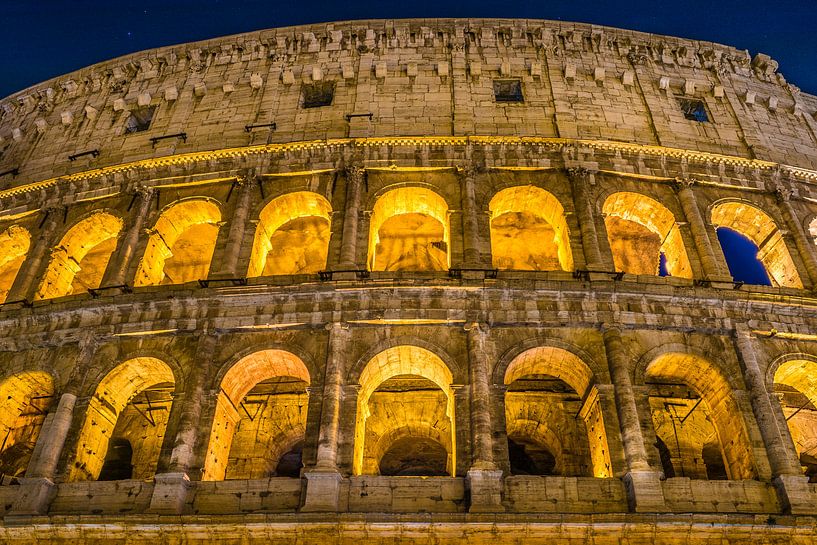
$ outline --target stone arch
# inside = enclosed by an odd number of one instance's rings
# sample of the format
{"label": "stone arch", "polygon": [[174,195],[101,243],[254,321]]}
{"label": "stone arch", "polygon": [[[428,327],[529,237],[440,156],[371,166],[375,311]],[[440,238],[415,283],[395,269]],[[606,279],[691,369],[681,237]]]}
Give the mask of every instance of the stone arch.
{"label": "stone arch", "polygon": [[563,350],[573,355],[589,368],[596,382],[603,376],[606,381],[606,366],[599,365],[588,352],[580,347],[556,337],[541,335],[535,335],[516,343],[502,354],[498,359],[493,371],[492,380],[495,385],[504,384],[504,379],[508,368],[515,359],[525,352],[538,347],[550,347]]}
{"label": "stone arch", "polygon": [[207,278],[222,217],[220,204],[212,199],[195,197],[174,202],[164,209],[151,230],[145,251],[138,268],[134,281],[134,286],[178,284]]}
{"label": "stone arch", "polygon": [[453,383],[460,384],[466,381],[466,369],[452,357],[450,353],[443,347],[422,337],[411,335],[401,335],[396,337],[390,337],[373,345],[360,357],[354,363],[347,373],[346,384],[358,384],[365,368],[376,355],[389,349],[404,345],[415,346],[430,352],[444,363],[453,377]]}
{"label": "stone arch", "polygon": [[774,219],[764,211],[750,203],[738,200],[723,200],[715,203],[711,208],[711,223],[717,228],[728,228],[748,238],[758,249],[757,259],[763,266],[767,272],[773,285],[782,287],[803,288],[803,284],[788,248],[783,238],[782,233]]}
{"label": "stone arch", "polygon": [[54,380],[52,374],[38,370],[28,370],[9,374],[0,380],[0,485],[8,478],[19,477],[24,475],[48,410],[54,400]]}
{"label": "stone arch", "polygon": [[[302,440],[305,434],[308,399],[306,388],[311,382],[310,372],[301,358],[286,350],[266,349],[247,354],[234,363],[221,378],[202,480],[217,480],[241,478],[262,478],[273,475],[281,456],[287,452],[283,447],[293,444],[295,438]],[[260,397],[267,399],[260,404]]]}
{"label": "stone arch", "polygon": [[700,456],[704,446],[715,439],[719,442],[729,478],[736,480],[753,479],[758,475],[742,411],[732,393],[733,388],[725,374],[709,360],[689,350],[673,351],[665,347],[663,351],[651,359],[643,369],[644,382],[656,388],[650,395],[653,423],[657,435],[672,450],[674,444],[678,461],[672,460],[677,475],[698,478],[707,478],[706,469],[701,459],[690,460],[692,456]]}
{"label": "stone arch", "polygon": [[679,227],[672,212],[659,202],[643,194],[625,191],[619,191],[607,196],[602,206],[608,238],[613,255],[616,270],[634,274],[659,274],[659,264],[662,254],[665,259],[667,273],[672,276],[692,279],[692,269]]}
{"label": "stone arch", "polygon": [[[126,360],[109,371],[97,386],[90,400],[79,436],[78,445],[73,463],[68,470],[68,481],[97,480],[109,480],[127,475],[134,479],[148,479],[154,475],[172,404],[172,395],[176,389],[176,378],[170,366],[158,358],[142,356]],[[127,441],[133,450],[130,468],[120,466],[126,461],[109,456],[109,443],[117,437]]]}
{"label": "stone arch", "polygon": [[10,290],[28,253],[31,239],[29,231],[22,227],[16,225],[12,225],[0,233],[0,304],[5,301]]}
{"label": "stone arch", "polygon": [[493,266],[502,269],[535,270],[573,270],[573,260],[570,247],[569,232],[563,206],[555,196],[548,191],[532,185],[509,187],[501,190],[494,195],[489,204]]}
{"label": "stone arch", "polygon": [[789,354],[776,360],[770,368],[773,379],[773,389],[780,402],[793,443],[801,464],[811,482],[817,482],[817,358],[808,354]]}
{"label": "stone arch", "polygon": [[450,262],[450,234],[448,205],[444,198],[434,191],[425,187],[410,186],[392,189],[379,196],[372,209],[367,262],[370,270],[377,271],[394,271],[403,270],[424,271],[447,270]]}
{"label": "stone arch", "polygon": [[317,193],[309,191],[298,191],[277,197],[269,201],[260,212],[251,254],[248,277],[264,276],[278,274],[300,274],[315,273],[326,267],[332,208],[328,200]]}
{"label": "stone arch", "polygon": [[111,256],[114,252],[123,223],[122,219],[106,211],[97,211],[72,225],[52,251],[51,259],[35,297],[36,300],[47,299],[85,292],[99,287]]}
{"label": "stone arch", "polygon": [[[402,344],[382,350],[372,357],[360,373],[358,380],[357,419],[355,431],[354,454],[354,475],[363,474],[364,459],[371,458],[375,439],[401,426],[395,423],[396,418],[414,420],[415,425],[424,422],[439,427],[441,433],[450,436],[448,464],[446,468],[447,473],[453,476],[456,465],[456,444],[454,408],[453,377],[451,370],[437,354],[419,346]],[[377,391],[390,380],[403,380],[408,387],[400,389],[396,392]]]}
{"label": "stone arch", "polygon": [[[427,422],[407,422],[392,428],[378,438],[370,452],[368,457],[364,459],[362,473],[367,474],[383,474],[383,466],[384,458],[392,449],[394,445],[404,440],[408,442],[427,439],[441,446],[445,452],[445,458],[440,465],[433,463],[432,472],[440,476],[445,475],[445,469],[449,467],[451,463],[449,459],[451,435]],[[411,458],[411,445],[404,445],[402,449],[408,455],[404,458]],[[422,456],[421,455],[419,460],[422,464]]]}
{"label": "stone arch", "polygon": [[506,427],[510,441],[549,451],[557,461],[556,467],[572,476],[589,474],[599,477],[608,477],[612,474],[609,448],[593,372],[589,366],[572,352],[553,346],[537,346],[517,354],[505,369],[502,383],[507,387],[505,398]]}

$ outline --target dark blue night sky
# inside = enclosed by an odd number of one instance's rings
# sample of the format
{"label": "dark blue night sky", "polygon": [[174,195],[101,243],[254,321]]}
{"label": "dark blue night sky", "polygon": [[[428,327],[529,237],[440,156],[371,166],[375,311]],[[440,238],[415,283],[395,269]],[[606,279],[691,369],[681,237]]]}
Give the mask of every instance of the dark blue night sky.
{"label": "dark blue night sky", "polygon": [[566,2],[510,0],[455,2],[416,0],[409,2],[340,1],[184,0],[101,1],[81,0],[0,0],[3,46],[0,50],[0,98],[39,82],[94,63],[138,50],[272,27],[337,20],[375,18],[476,17],[534,18],[585,22],[717,42],[770,55],[780,62],[782,74],[805,91],[817,93],[817,72],[814,68],[817,57],[817,33],[813,30],[817,15],[817,0],[673,1],[653,1],[635,0],[624,2],[589,0]]}

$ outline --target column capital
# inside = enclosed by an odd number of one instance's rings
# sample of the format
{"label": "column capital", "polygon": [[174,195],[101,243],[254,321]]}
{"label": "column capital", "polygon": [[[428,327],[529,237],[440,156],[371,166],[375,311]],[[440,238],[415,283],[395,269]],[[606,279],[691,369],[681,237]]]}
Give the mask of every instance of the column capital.
{"label": "column capital", "polygon": [[469,161],[463,164],[456,166],[456,171],[458,176],[465,179],[472,179],[477,175],[482,173],[486,171],[484,164]]}
{"label": "column capital", "polygon": [[673,190],[680,191],[684,189],[690,188],[694,185],[698,184],[700,182],[696,179],[691,177],[679,177],[681,176],[675,178],[672,182]]}
{"label": "column capital", "polygon": [[359,182],[362,181],[364,176],[365,176],[366,170],[362,165],[357,164],[353,164],[345,167],[344,171],[347,179],[352,180]]}
{"label": "column capital", "polygon": [[595,176],[599,171],[595,169],[591,169],[583,166],[577,166],[575,167],[567,167],[565,170],[569,177],[573,179],[579,179],[587,181],[591,183],[591,184],[595,183]]}

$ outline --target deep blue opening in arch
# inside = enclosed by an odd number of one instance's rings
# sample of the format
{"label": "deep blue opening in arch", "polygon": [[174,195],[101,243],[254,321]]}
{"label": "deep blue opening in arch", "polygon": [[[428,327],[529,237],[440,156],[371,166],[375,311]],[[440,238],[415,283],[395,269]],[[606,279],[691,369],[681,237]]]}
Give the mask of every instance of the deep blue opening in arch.
{"label": "deep blue opening in arch", "polygon": [[725,227],[718,227],[717,233],[730,273],[736,282],[743,282],[756,285],[772,285],[764,265],[757,259],[758,248],[750,239],[738,232]]}
{"label": "deep blue opening in arch", "polygon": [[662,250],[659,257],[659,270],[658,274],[662,277],[671,276],[667,268],[667,259],[666,255]]}

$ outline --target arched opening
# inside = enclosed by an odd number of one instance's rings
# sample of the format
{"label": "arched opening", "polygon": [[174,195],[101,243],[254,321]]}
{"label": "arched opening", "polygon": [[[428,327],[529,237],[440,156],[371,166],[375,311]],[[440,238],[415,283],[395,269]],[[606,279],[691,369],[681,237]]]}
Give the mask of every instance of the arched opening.
{"label": "arched opening", "polygon": [[167,364],[158,359],[150,357],[138,357],[123,362],[108,373],[98,386],[88,406],[87,412],[79,437],[75,459],[68,472],[68,481],[135,479],[143,480],[152,478],[155,472],[168,421],[175,384],[173,372]]}
{"label": "arched opening", "polygon": [[99,287],[111,256],[115,249],[123,223],[121,219],[105,212],[98,212],[72,226],[52,252],[51,260],[39,289],[35,295],[35,299],[47,299],[86,292]]}
{"label": "arched opening", "polygon": [[537,347],[517,355],[505,371],[504,382],[507,387],[505,398],[505,415],[512,474],[610,477],[612,473],[604,422],[592,371],[579,357],[569,351],[555,347]]}
{"label": "arched opening", "polygon": [[774,375],[774,390],[781,404],[793,442],[805,475],[809,477],[809,482],[817,482],[817,362],[804,359],[795,359],[785,362],[779,366]]}
{"label": "arched opening", "polygon": [[227,372],[221,382],[202,480],[246,479],[258,479],[270,477],[299,477],[302,465],[301,456],[305,434],[308,402],[307,388],[310,383],[310,375],[304,363],[296,356],[286,351],[269,349],[255,352],[239,360]]}
{"label": "arched opening", "polygon": [[449,249],[450,241],[448,213],[448,206],[442,197],[430,190],[418,187],[404,187],[387,192],[378,199],[373,208],[370,223],[369,250],[368,263],[371,271],[440,271],[447,270],[449,266]]}
{"label": "arched opening", "polygon": [[535,186],[519,186],[505,189],[497,193],[492,199],[489,205],[491,217],[491,244],[494,267],[501,269],[546,271],[547,270],[573,270],[573,264],[568,229],[562,204],[550,193]]}
{"label": "arched opening", "polygon": [[692,270],[679,228],[674,216],[667,208],[653,199],[641,194],[630,192],[620,192],[610,195],[605,201],[602,209],[604,216],[608,239],[612,252],[616,270],[632,274],[671,276],[686,278],[692,278]]}
{"label": "arched opening", "polygon": [[134,282],[135,286],[179,284],[207,278],[221,221],[221,213],[219,207],[211,201],[202,199],[195,199],[178,202],[165,209],[151,231],[145,252],[138,268]]}
{"label": "arched opening", "polygon": [[248,273],[248,277],[315,273],[325,268],[330,234],[331,204],[323,197],[313,192],[304,191],[284,195],[272,200],[261,211],[255,235]]}
{"label": "arched opening", "polygon": [[9,292],[27,255],[30,245],[30,233],[25,229],[18,226],[11,226],[0,234],[0,303],[5,302]]}
{"label": "arched opening", "polygon": [[[760,209],[743,202],[724,202],[713,207],[711,214],[711,222],[717,228],[730,272],[735,279],[743,278],[744,265],[729,252],[729,245],[725,245],[720,231],[725,228],[732,230],[749,239],[758,250],[756,258],[763,266],[768,274],[772,285],[781,287],[804,288],[791,256],[780,231],[772,218]],[[746,254],[746,249],[739,254]]]}
{"label": "arched opening", "polygon": [[454,403],[451,372],[442,360],[432,352],[416,346],[400,345],[381,352],[370,360],[360,375],[354,453],[354,474],[423,475],[427,476],[454,475],[456,465]]}
{"label": "arched opening", "polygon": [[5,484],[13,478],[23,476],[27,468],[46,415],[53,401],[54,391],[53,379],[48,373],[37,371],[17,373],[0,381],[0,484]]}
{"label": "arched opening", "polygon": [[686,477],[694,479],[727,478],[735,480],[752,479],[756,477],[756,470],[749,440],[741,412],[723,375],[709,362],[695,355],[682,353],[666,353],[653,360],[647,367],[645,376],[653,425],[658,442],[658,450],[666,476]]}

